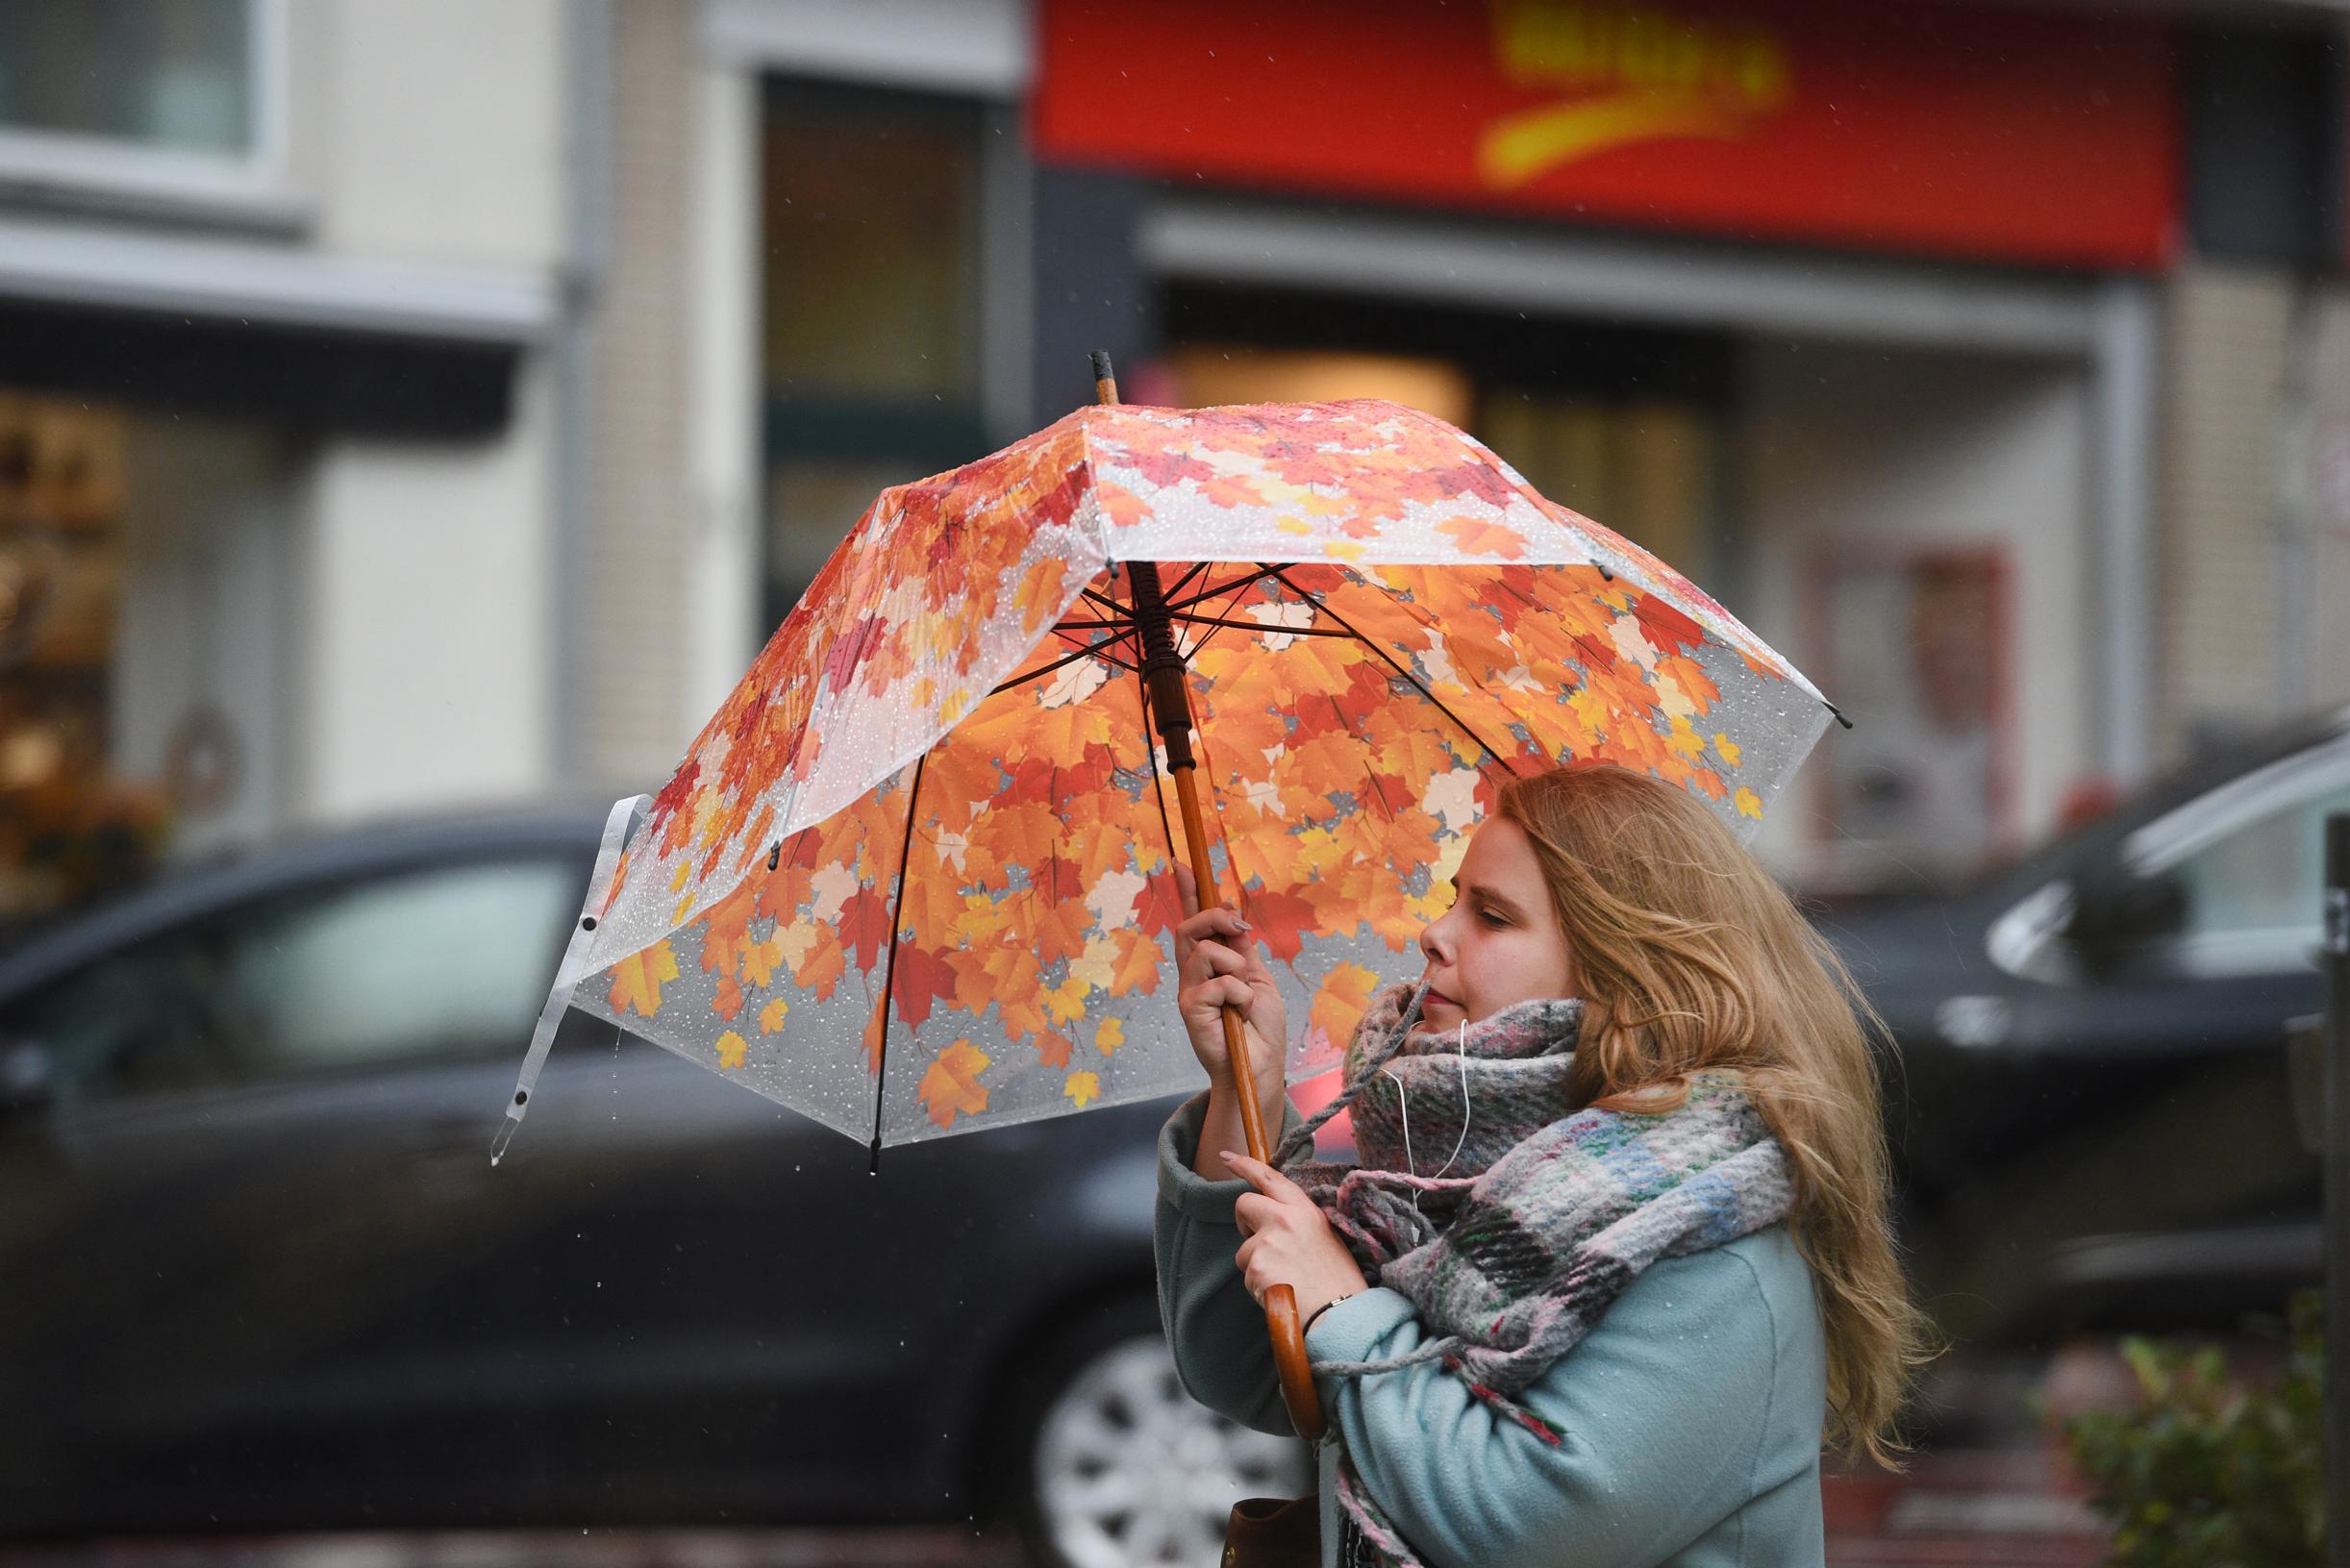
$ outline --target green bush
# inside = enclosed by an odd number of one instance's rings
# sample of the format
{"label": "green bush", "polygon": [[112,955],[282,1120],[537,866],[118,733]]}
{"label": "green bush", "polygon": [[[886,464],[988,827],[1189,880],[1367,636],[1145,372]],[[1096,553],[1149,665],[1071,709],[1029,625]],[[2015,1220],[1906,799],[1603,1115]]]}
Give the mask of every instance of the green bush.
{"label": "green bush", "polygon": [[2323,1342],[2321,1296],[2307,1290],[2289,1304],[2289,1358],[2279,1377],[2251,1384],[2231,1377],[2219,1347],[2127,1338],[2121,1351],[2138,1382],[2141,1399],[2134,1407],[2082,1411],[2063,1422],[2064,1446],[2091,1487],[2089,1503],[2113,1528],[2108,1564],[2123,1568],[2315,1568],[2323,1556]]}

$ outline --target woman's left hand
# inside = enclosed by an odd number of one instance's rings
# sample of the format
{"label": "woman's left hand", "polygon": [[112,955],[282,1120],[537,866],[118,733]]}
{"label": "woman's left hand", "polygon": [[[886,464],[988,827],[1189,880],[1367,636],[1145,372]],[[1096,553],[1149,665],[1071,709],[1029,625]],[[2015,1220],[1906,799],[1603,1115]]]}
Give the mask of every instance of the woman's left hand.
{"label": "woman's left hand", "polygon": [[1249,1292],[1261,1304],[1271,1285],[1288,1284],[1292,1288],[1301,1321],[1336,1298],[1366,1288],[1368,1283],[1353,1257],[1330,1227],[1322,1210],[1302,1189],[1273,1167],[1245,1156],[1227,1152],[1220,1157],[1257,1190],[1238,1198],[1234,1216],[1245,1239],[1235,1256]]}

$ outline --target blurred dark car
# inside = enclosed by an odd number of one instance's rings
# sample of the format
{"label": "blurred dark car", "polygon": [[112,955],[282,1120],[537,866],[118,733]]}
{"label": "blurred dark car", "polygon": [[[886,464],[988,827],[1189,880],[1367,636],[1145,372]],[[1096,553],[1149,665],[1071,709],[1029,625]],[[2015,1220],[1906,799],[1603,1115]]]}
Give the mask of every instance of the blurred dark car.
{"label": "blurred dark car", "polygon": [[1831,908],[1820,922],[1895,1033],[1900,1057],[1888,1081],[1905,1240],[1920,1286],[1946,1331],[1984,1343],[2041,1343],[2079,1330],[2231,1330],[2251,1314],[2277,1315],[2290,1290],[2321,1281],[2320,1162],[2305,1144],[2285,1044],[2287,1020],[2318,1011],[2323,819],[2350,807],[2350,713],[2191,767],[1962,896]]}
{"label": "blurred dark car", "polygon": [[526,1126],[499,1169],[487,1159],[534,1018],[584,894],[603,814],[583,810],[348,833],[192,874],[73,921],[0,958],[0,1538],[119,1532],[613,1523],[921,1523],[1018,1516],[1038,1544],[1080,1566],[1216,1542],[1232,1498],[1308,1485],[1299,1447],[1221,1424],[1182,1395],[1156,1324],[1149,1234],[1159,1102],[890,1151],[868,1176],[865,1149],[651,1046],[572,1014],[558,1038]]}

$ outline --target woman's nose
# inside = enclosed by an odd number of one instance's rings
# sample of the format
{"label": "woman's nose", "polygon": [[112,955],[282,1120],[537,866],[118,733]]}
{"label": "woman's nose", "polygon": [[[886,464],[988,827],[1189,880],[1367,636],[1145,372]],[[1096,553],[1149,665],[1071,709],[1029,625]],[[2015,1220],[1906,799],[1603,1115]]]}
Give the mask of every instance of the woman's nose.
{"label": "woman's nose", "polygon": [[1441,933],[1443,920],[1439,918],[1424,927],[1419,938],[1419,945],[1425,958],[1432,962],[1441,961],[1444,949]]}

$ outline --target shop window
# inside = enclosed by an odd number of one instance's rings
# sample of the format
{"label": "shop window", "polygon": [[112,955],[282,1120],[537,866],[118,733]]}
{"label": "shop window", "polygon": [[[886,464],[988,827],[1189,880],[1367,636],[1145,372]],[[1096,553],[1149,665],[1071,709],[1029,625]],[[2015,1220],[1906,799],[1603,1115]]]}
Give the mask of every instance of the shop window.
{"label": "shop window", "polygon": [[1393,355],[1318,351],[1281,352],[1244,344],[1193,342],[1178,346],[1169,356],[1181,404],[1191,407],[1265,402],[1312,402],[1371,398],[1392,401],[1464,427],[1470,422],[1474,392],[1470,377],[1459,366],[1442,361]]}
{"label": "shop window", "polygon": [[763,178],[765,444],[768,463],[767,609],[769,625],[781,620],[878,489],[984,456],[993,443],[983,410],[982,321],[987,286],[983,222],[993,111],[977,101],[805,82],[777,81],[766,94]]}
{"label": "shop window", "polygon": [[1693,581],[1718,593],[1723,576],[1716,547],[1722,520],[1720,423],[1717,416],[1692,401],[1546,395],[1501,386],[1483,399],[1477,421],[1477,434],[1545,496],[1572,509],[1653,552]]}
{"label": "shop window", "polygon": [[2003,547],[1907,546],[1856,535],[1820,547],[1808,566],[1808,619],[1820,630],[1811,671],[1861,721],[1825,749],[1812,776],[1815,792],[1813,880],[1822,885],[1865,888],[1898,874],[1962,881],[2012,848],[2012,694],[2003,651],[2009,646],[2011,563]]}
{"label": "shop window", "polygon": [[1725,411],[1731,378],[1726,340],[1720,336],[1581,320],[1329,295],[1302,289],[1172,284],[1161,299],[1170,343],[1164,360],[1176,400],[1188,404],[1381,397],[1436,414],[1480,437],[1542,493],[1653,551],[1719,597],[1731,592],[1730,507]]}
{"label": "shop window", "polygon": [[112,689],[124,556],[126,437],[121,412],[67,401],[0,394],[0,925],[134,881],[154,848],[162,825],[160,800],[117,784],[110,777]]}

